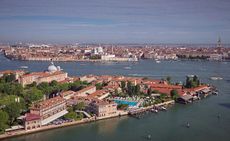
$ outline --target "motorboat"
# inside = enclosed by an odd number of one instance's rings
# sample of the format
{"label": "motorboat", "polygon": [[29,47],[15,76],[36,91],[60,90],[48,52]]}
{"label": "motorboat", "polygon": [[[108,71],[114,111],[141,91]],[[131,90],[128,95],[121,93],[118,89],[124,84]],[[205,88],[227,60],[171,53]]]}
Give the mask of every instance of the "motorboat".
{"label": "motorboat", "polygon": [[166,107],[162,106],[161,109],[166,111],[168,109]]}
{"label": "motorboat", "polygon": [[151,109],[151,112],[158,113],[158,110],[156,109]]}
{"label": "motorboat", "polygon": [[223,78],[221,77],[220,77],[213,76],[209,78],[212,80],[223,80]]}
{"label": "motorboat", "polygon": [[156,63],[160,63],[162,61],[156,60]]}
{"label": "motorboat", "polygon": [[130,67],[125,67],[123,68],[128,70],[129,69],[133,69]]}
{"label": "motorboat", "polygon": [[29,66],[20,66],[20,68],[25,69],[29,68],[27,67]]}

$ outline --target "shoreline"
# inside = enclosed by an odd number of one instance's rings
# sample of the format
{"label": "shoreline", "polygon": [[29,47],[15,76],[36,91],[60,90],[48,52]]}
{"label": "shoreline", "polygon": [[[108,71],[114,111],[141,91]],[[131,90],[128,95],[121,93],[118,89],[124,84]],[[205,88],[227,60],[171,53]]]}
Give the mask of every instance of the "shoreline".
{"label": "shoreline", "polygon": [[[110,62],[139,62],[141,60],[154,60],[152,61],[156,60],[153,58],[141,58],[137,61],[127,60],[108,60],[94,59],[96,60],[90,59],[92,60],[87,59],[83,60],[85,59],[67,60],[52,60],[54,62],[100,62],[104,63],[105,61],[105,63]],[[230,62],[230,59],[216,60],[203,59],[199,59],[195,58],[197,59],[181,58],[177,58],[179,59],[174,60],[176,59],[160,59],[160,61],[200,61],[217,62]],[[0,52],[0,55],[2,55],[6,58],[13,61],[22,61],[39,62],[49,62],[50,60],[51,59],[44,59],[46,60],[39,59],[41,60],[37,59],[39,60],[35,59],[36,60],[27,59],[20,59],[12,57],[9,57],[4,54],[4,52]]]}
{"label": "shoreline", "polygon": [[[153,60],[154,62],[154,59],[140,59],[137,61],[131,61],[127,60],[123,61],[117,60],[118,61],[106,60],[51,60],[54,62],[99,62],[103,63],[114,62],[139,62],[141,60]],[[202,61],[207,62],[205,61],[210,62],[230,62],[230,60],[215,60],[199,59],[179,59],[175,60],[171,59],[163,59],[159,61]],[[5,56],[3,56],[12,61],[22,61],[37,62],[50,62],[50,60],[29,60],[17,59],[9,58]]]}
{"label": "shoreline", "polygon": [[93,117],[89,119],[90,118],[85,118],[79,121],[77,121],[69,122],[58,125],[51,125],[43,126],[43,127],[32,130],[27,131],[25,130],[13,132],[10,135],[9,131],[8,133],[0,134],[0,140],[6,139],[8,138],[12,138],[20,136],[22,136],[35,133],[42,132],[46,131],[61,128],[59,129],[72,126],[82,125],[80,124],[85,124],[93,122],[97,122],[97,121],[109,119],[116,118],[122,116],[128,116],[128,112],[122,111],[123,112],[119,112],[114,115],[103,117],[96,117],[98,118]]}
{"label": "shoreline", "polygon": [[[130,112],[126,111],[120,111],[113,115],[102,117],[97,117],[85,118],[79,121],[75,121],[71,122],[63,123],[59,125],[51,125],[43,126],[43,127],[32,130],[27,131],[25,130],[21,130],[13,132],[8,132],[0,135],[0,140],[10,138],[19,137],[17,136],[22,136],[35,133],[42,132],[55,129],[68,127],[72,126],[76,126],[81,124],[85,124],[93,122],[96,122],[102,120],[110,119],[119,117],[124,116],[128,116],[129,114],[133,115]],[[160,107],[158,106],[166,105],[175,104],[175,102],[176,101],[173,100],[169,101],[157,104],[142,108],[143,109],[135,110],[135,112],[142,112],[152,108],[155,106]]]}
{"label": "shoreline", "polygon": [[17,136],[22,136],[35,133],[42,132],[55,129],[68,127],[72,126],[76,126],[81,124],[85,124],[93,122],[96,122],[102,120],[110,119],[119,117],[124,116],[128,116],[130,113],[132,116],[132,112],[138,113],[141,112],[145,111],[154,107],[154,106],[158,107],[164,105],[170,105],[170,104],[174,105],[176,101],[172,100],[170,101],[169,101],[157,104],[142,108],[143,109],[136,110],[131,112],[131,113],[127,111],[120,111],[118,112],[114,115],[107,116],[103,117],[97,117],[85,118],[79,121],[75,121],[71,122],[63,123],[59,125],[51,125],[43,126],[43,127],[32,130],[27,131],[25,130],[20,130],[11,132],[7,132],[3,134],[0,135],[0,140],[10,138],[19,137]]}

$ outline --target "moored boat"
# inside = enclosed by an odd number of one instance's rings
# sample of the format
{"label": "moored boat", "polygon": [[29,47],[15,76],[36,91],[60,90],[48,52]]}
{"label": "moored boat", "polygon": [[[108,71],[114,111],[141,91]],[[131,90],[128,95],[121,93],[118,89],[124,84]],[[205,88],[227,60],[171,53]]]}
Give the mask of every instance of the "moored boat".
{"label": "moored boat", "polygon": [[224,78],[220,77],[216,77],[214,76],[209,78],[212,80],[222,80]]}

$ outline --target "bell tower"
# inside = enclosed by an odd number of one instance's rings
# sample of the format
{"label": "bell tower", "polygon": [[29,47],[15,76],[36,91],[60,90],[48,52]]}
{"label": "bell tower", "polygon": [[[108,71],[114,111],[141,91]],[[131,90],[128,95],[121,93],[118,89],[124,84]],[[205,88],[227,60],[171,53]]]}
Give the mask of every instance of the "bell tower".
{"label": "bell tower", "polygon": [[218,49],[222,48],[221,38],[219,36],[217,43],[217,48],[220,48]]}

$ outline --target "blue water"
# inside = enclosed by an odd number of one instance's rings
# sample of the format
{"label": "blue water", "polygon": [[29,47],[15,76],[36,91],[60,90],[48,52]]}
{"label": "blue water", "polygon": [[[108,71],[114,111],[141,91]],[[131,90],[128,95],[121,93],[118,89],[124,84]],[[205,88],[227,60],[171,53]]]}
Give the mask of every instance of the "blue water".
{"label": "blue water", "polygon": [[118,104],[125,104],[129,106],[136,106],[137,104],[137,102],[132,101],[118,100],[113,100]]}
{"label": "blue water", "polygon": [[[197,61],[161,61],[161,63],[156,63],[152,60],[142,60],[135,63],[130,62],[114,63],[109,63],[105,64],[97,62],[56,62],[55,64],[59,65],[71,76],[77,76],[89,74],[95,74],[99,75],[103,74],[114,75],[137,76],[147,76],[155,79],[159,79],[170,75],[173,81],[180,81],[184,82],[187,74],[194,74],[198,75],[202,82],[214,85],[219,89],[219,96],[211,96],[203,100],[187,105],[181,105],[177,104],[165,112],[161,112],[157,114],[149,114],[139,120],[129,117],[116,118],[85,124],[52,130],[9,139],[7,141],[71,141],[142,141],[146,140],[148,134],[152,135],[152,140],[157,141],[230,141],[230,62],[225,63],[221,62]],[[49,62],[12,61],[7,59],[0,55],[0,70],[11,69],[19,69],[20,66],[28,66],[28,71],[42,71],[48,68]],[[210,76],[219,76],[223,78],[223,80],[215,81],[210,80]],[[186,123],[190,121],[190,128],[186,128]],[[221,113],[221,119],[216,117]],[[131,67],[131,69],[124,69],[124,67]]]}

